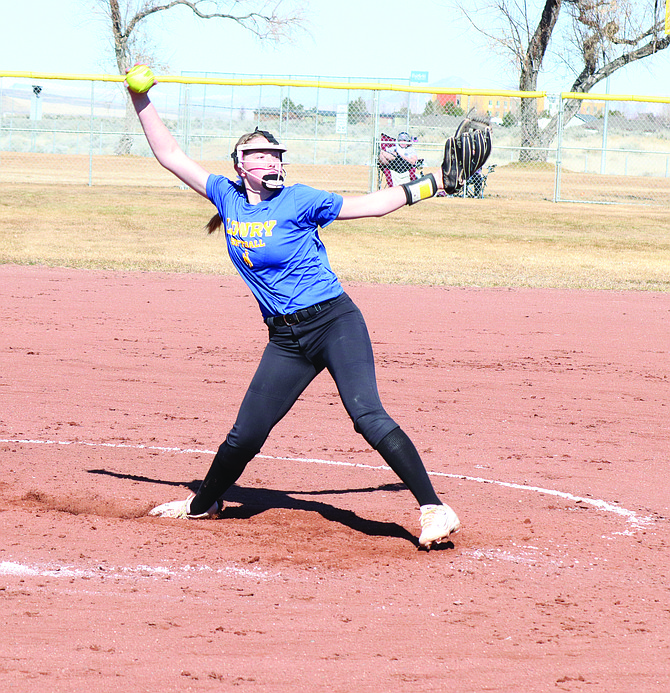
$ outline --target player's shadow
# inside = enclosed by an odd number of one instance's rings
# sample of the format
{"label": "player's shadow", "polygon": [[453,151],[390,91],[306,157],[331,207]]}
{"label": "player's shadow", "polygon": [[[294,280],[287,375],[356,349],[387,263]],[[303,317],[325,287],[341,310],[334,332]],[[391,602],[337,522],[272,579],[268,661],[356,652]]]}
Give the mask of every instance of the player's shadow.
{"label": "player's shadow", "polygon": [[[335,522],[368,536],[391,537],[403,539],[418,547],[417,538],[398,523],[372,520],[361,517],[353,511],[340,508],[318,500],[297,498],[293,494],[305,496],[334,495],[356,493],[395,492],[407,489],[401,482],[374,486],[344,489],[309,491],[299,491],[252,488],[234,485],[225,493],[225,500],[240,506],[226,506],[222,514],[223,518],[247,519],[271,509],[279,508],[319,513],[328,522]],[[201,484],[201,480],[195,479],[189,482],[166,481],[138,475],[124,474],[102,469],[89,469],[87,473],[104,475],[127,480],[185,488],[195,493]],[[454,548],[450,541],[438,546],[442,548]]]}

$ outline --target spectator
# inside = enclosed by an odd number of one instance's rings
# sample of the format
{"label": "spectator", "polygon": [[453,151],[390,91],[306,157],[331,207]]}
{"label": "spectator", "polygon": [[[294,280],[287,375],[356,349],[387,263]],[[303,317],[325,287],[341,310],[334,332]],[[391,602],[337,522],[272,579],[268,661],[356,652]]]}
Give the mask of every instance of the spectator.
{"label": "spectator", "polygon": [[398,134],[394,144],[383,146],[378,160],[389,187],[400,185],[418,179],[416,168],[419,158],[409,133],[403,131]]}

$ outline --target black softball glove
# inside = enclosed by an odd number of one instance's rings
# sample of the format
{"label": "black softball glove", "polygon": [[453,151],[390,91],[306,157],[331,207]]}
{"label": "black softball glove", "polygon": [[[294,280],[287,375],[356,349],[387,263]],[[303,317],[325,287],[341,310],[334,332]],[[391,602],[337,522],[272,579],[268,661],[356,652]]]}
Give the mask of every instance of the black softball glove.
{"label": "black softball glove", "polygon": [[445,146],[444,159],[442,165],[442,170],[444,190],[448,194],[453,194],[459,192],[471,176],[484,165],[491,152],[492,146],[490,125],[488,121],[476,116],[471,116],[472,110],[468,115],[459,125],[454,136],[447,139]]}

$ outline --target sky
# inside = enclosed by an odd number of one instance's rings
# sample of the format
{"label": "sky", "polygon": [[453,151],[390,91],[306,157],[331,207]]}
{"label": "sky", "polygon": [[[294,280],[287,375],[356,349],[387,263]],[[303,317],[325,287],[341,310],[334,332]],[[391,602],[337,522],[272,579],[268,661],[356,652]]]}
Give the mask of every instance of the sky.
{"label": "sky", "polygon": [[[448,80],[450,85],[486,89],[516,89],[515,76],[510,67],[486,49],[480,34],[465,24],[447,4],[446,0],[433,0],[415,5],[404,0],[313,0],[306,3],[310,33],[301,35],[294,44],[277,47],[260,41],[231,22],[196,20],[186,8],[167,11],[152,27],[171,75],[195,72],[360,78],[367,80],[407,80],[412,71],[428,72],[428,85]],[[104,62],[106,37],[101,21],[95,19],[91,9],[95,0],[33,0],[29,3],[4,3],[0,14],[3,36],[0,45],[0,71],[20,71],[86,74],[114,73],[112,63]],[[610,80],[609,93],[670,96],[670,48],[656,56],[643,60],[615,73]],[[570,75],[554,72],[541,76],[538,88],[552,93],[568,89],[572,81]],[[602,82],[592,92],[605,92],[605,86]]]}

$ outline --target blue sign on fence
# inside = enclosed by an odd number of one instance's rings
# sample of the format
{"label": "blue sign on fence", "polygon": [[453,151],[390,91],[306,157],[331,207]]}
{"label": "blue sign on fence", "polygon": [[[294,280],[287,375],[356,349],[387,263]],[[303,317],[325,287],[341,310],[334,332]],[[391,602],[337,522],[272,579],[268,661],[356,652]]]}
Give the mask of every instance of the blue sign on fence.
{"label": "blue sign on fence", "polygon": [[428,81],[428,71],[411,71],[410,78],[410,82],[427,83]]}

